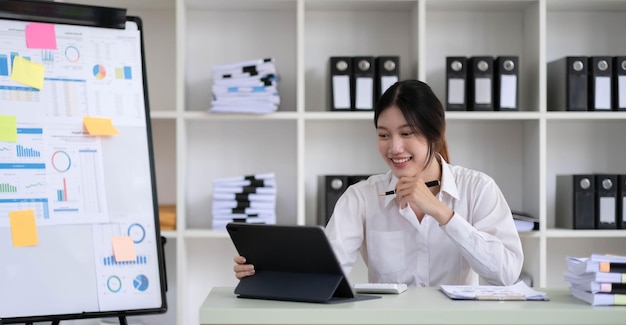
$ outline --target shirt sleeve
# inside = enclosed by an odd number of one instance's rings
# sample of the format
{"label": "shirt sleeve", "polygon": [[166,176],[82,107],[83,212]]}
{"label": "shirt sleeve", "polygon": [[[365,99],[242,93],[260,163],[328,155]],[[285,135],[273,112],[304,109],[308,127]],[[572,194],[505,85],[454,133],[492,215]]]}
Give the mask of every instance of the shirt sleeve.
{"label": "shirt sleeve", "polygon": [[480,182],[475,188],[473,193],[475,200],[471,209],[472,216],[466,216],[455,214],[447,224],[441,227],[444,231],[457,245],[462,255],[467,261],[475,272],[491,285],[510,285],[516,282],[520,275],[523,263],[523,253],[520,238],[514,223],[510,209],[502,193],[493,180],[487,182]]}
{"label": "shirt sleeve", "polygon": [[362,199],[354,189],[349,187],[337,201],[332,215],[325,229],[326,235],[345,274],[349,275],[358,257],[359,251],[362,245],[364,238],[363,208],[364,204]]}

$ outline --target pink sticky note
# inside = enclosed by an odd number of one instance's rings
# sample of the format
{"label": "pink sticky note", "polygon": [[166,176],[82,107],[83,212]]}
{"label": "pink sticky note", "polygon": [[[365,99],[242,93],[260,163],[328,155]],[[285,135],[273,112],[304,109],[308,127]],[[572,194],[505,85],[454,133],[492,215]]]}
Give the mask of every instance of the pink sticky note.
{"label": "pink sticky note", "polygon": [[136,261],[136,253],[133,241],[131,237],[127,236],[120,236],[118,237],[112,237],[112,242],[114,257],[116,262],[131,261]]}
{"label": "pink sticky note", "polygon": [[36,49],[47,49],[56,50],[57,48],[55,28],[53,24],[37,23],[31,23],[27,25],[25,32],[26,36],[26,42],[27,48]]}

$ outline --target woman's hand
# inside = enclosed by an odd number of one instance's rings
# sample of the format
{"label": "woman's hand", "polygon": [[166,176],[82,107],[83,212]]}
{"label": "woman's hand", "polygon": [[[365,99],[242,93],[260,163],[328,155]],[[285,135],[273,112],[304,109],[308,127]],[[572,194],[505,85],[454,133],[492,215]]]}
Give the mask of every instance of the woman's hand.
{"label": "woman's hand", "polygon": [[401,208],[405,208],[409,203],[412,209],[430,215],[435,218],[440,225],[446,225],[454,213],[453,211],[440,201],[437,198],[431,191],[431,188],[427,187],[424,181],[418,177],[401,177],[396,186],[396,196]]}
{"label": "woman's hand", "polygon": [[246,260],[245,257],[241,256],[235,256],[234,259],[235,265],[233,268],[235,275],[237,279],[241,279],[247,276],[250,276],[255,274],[254,266],[251,264],[245,264]]}

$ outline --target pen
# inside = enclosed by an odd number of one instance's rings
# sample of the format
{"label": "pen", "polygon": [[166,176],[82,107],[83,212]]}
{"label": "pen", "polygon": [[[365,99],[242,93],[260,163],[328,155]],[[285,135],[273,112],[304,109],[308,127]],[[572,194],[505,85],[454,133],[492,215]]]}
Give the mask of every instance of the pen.
{"label": "pen", "polygon": [[[437,186],[440,185],[440,181],[438,180],[434,180],[432,181],[426,182],[425,185],[430,188],[431,187]],[[377,195],[379,196],[384,196],[391,195],[395,194],[395,190],[391,190],[393,191],[382,192]]]}

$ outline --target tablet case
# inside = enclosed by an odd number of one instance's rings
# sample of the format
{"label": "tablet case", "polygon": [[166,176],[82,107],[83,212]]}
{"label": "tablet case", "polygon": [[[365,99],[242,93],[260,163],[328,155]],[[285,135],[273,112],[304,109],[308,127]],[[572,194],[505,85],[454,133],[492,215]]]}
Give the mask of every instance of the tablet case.
{"label": "tablet case", "polygon": [[298,226],[234,223],[228,223],[226,228],[235,247],[240,255],[246,257],[246,262],[255,265],[255,274],[241,279],[234,292],[241,298],[248,298],[278,300],[325,303],[333,303],[380,298],[377,296],[356,294],[347,280],[321,227],[313,226]]}

